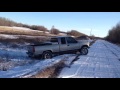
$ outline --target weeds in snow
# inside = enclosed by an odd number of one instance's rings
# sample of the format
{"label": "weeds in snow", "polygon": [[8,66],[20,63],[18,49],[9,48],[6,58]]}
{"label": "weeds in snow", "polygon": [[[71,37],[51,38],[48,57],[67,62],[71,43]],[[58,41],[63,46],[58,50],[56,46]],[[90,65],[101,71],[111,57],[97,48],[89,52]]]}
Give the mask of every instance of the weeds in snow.
{"label": "weeds in snow", "polygon": [[17,66],[22,66],[26,64],[30,64],[34,61],[33,60],[25,61],[27,60],[23,61],[10,61],[0,60],[1,61],[0,64],[0,70],[3,71],[7,71],[9,69],[13,68]]}

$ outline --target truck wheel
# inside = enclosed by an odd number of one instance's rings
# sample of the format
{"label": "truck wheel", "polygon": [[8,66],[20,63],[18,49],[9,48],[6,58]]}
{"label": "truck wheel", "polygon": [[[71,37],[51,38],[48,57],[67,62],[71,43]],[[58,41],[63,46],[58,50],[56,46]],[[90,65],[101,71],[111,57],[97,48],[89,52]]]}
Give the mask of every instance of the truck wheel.
{"label": "truck wheel", "polygon": [[88,48],[86,47],[82,47],[80,51],[81,54],[83,55],[87,55],[88,53]]}
{"label": "truck wheel", "polygon": [[52,57],[52,52],[48,51],[45,51],[42,56],[43,59],[51,59]]}

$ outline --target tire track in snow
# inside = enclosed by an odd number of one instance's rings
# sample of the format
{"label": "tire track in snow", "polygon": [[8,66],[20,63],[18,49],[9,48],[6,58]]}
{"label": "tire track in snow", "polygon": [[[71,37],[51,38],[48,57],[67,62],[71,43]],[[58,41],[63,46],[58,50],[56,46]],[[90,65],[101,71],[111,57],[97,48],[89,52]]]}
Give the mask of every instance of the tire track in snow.
{"label": "tire track in snow", "polygon": [[[64,76],[64,78],[70,78],[76,76],[77,76],[78,73],[81,67],[80,65],[79,67],[76,71],[75,74],[68,76]],[[85,63],[89,58],[88,56],[87,59],[86,58]]]}
{"label": "tire track in snow", "polygon": [[[119,56],[114,52],[103,42],[102,43],[115,55],[118,59],[119,60],[120,60]],[[117,49],[110,45],[112,48],[119,52]]]}

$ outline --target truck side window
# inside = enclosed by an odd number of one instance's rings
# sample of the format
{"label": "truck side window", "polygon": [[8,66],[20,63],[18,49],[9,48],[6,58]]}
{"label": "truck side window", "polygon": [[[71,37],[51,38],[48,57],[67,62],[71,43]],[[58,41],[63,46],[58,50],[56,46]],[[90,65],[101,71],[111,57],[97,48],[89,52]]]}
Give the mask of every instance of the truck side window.
{"label": "truck side window", "polygon": [[51,38],[51,40],[49,41],[54,42],[58,42],[58,39],[56,38]]}
{"label": "truck side window", "polygon": [[50,42],[58,44],[58,39],[56,38],[51,38]]}
{"label": "truck side window", "polygon": [[67,38],[67,42],[70,43],[77,43],[77,42],[74,38],[68,37]]}
{"label": "truck side window", "polygon": [[64,37],[62,37],[61,40],[61,44],[66,44],[66,41]]}

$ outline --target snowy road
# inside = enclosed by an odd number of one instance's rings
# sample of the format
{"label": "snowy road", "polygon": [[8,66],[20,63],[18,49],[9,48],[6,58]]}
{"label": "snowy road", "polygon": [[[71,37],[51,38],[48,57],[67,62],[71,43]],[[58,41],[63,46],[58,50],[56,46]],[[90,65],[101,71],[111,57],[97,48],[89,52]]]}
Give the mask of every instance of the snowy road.
{"label": "snowy road", "polygon": [[88,55],[84,56],[80,56],[78,57],[79,59],[72,64],[70,68],[67,68],[67,67],[63,69],[58,77],[59,78],[120,78],[120,47],[119,47],[114,44],[112,44],[106,41],[102,40],[97,40],[91,47],[89,50],[89,51]]}

